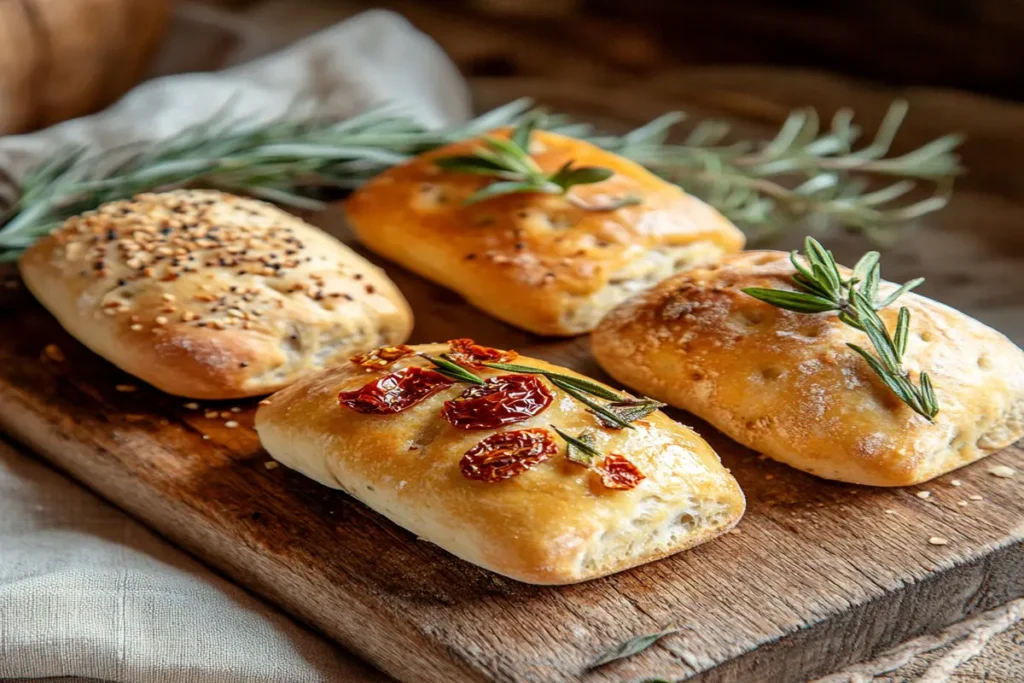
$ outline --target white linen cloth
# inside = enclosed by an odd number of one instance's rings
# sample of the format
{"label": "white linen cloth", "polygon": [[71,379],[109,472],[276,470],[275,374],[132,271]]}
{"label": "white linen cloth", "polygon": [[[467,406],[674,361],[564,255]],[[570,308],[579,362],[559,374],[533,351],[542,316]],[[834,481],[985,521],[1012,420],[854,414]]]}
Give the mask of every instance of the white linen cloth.
{"label": "white linen cloth", "polygon": [[[215,574],[60,474],[0,442],[0,678],[69,676],[129,683],[199,683],[341,681],[386,680],[383,676],[352,662],[350,656]],[[469,114],[469,94],[455,67],[431,40],[393,13],[367,12],[312,36],[276,54],[220,72],[172,76],[144,83],[106,111],[33,134],[0,138],[0,167],[17,179],[39,159],[70,141],[105,147],[171,135],[216,113],[231,98],[233,114],[270,119],[282,114],[299,97],[312,97],[310,114],[341,117],[375,104],[388,103],[432,126],[463,121]]]}

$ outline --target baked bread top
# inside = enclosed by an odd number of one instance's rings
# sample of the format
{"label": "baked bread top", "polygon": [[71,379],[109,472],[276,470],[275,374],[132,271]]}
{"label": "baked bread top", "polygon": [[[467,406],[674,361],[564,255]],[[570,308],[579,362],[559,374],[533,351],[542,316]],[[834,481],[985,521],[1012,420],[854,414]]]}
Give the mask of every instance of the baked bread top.
{"label": "baked bread top", "polygon": [[[603,368],[626,385],[698,415],[743,444],[800,469],[826,478],[879,486],[903,486],[925,481],[1009,445],[1024,435],[1024,353],[1001,334],[958,311],[919,295],[907,294],[878,314],[893,331],[900,306],[908,307],[912,320],[904,364],[916,384],[923,369],[931,376],[940,409],[932,424],[899,399],[846,343],[872,348],[865,334],[839,321],[834,313],[801,314],[774,307],[740,291],[752,287],[793,290],[794,269],[784,252],[755,251],[728,256],[719,264],[675,276],[614,310],[593,334],[593,351]],[[883,297],[896,288],[884,281],[880,290]]]}
{"label": "baked bread top", "polygon": [[403,342],[412,327],[411,313],[404,299],[384,273],[325,233],[268,204],[215,191],[181,190],[108,203],[79,217],[70,218],[53,234],[40,240],[24,254],[19,265],[27,286],[72,335],[119,367],[169,393],[195,398],[221,399],[270,393],[308,372],[380,344]]}
{"label": "baked bread top", "polygon": [[[344,490],[407,529],[465,559],[514,579],[541,584],[571,583],[607,574],[682,550],[724,532],[738,520],[744,509],[743,493],[713,451],[696,433],[655,410],[626,429],[605,428],[587,407],[541,375],[501,371],[462,361],[464,369],[505,388],[496,394],[468,383],[445,380],[421,354],[438,355],[467,345],[457,342],[392,349],[383,368],[373,359],[336,366],[272,395],[257,411],[256,428],[264,446],[274,458],[324,484]],[[386,405],[397,406],[413,393],[420,399],[396,413],[380,414],[365,387],[381,387],[383,378],[404,378],[411,372],[428,376],[404,381],[400,389],[390,391]],[[601,454],[589,467],[568,460],[566,443],[554,430],[555,426],[574,437],[588,430]],[[503,356],[504,360],[585,380],[580,374],[534,358]],[[488,420],[499,414],[516,420],[498,426]],[[487,462],[504,447],[504,459]]]}
{"label": "baked bread top", "polygon": [[[571,160],[575,166],[599,166],[615,172],[603,182],[572,187],[572,202],[564,196],[533,193],[505,195],[465,206],[466,198],[495,180],[491,177],[443,170],[434,163],[440,157],[469,154],[483,143],[479,140],[461,141],[419,156],[372,179],[346,201],[347,214],[358,237],[371,249],[465,296],[471,303],[503,320],[540,334],[569,335],[589,331],[615,303],[681,269],[712,261],[722,253],[742,249],[743,234],[715,210],[636,164],[584,141],[544,131],[533,132],[530,155],[545,172],[552,173]],[[632,195],[641,203],[612,210],[589,210],[577,204],[598,206]],[[509,138],[508,130],[493,132],[495,138]]]}

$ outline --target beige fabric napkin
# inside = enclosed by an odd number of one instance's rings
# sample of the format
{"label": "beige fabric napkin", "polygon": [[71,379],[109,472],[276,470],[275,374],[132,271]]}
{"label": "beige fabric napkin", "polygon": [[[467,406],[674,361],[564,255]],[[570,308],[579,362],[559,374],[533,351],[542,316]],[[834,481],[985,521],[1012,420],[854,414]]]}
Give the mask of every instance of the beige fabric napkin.
{"label": "beige fabric napkin", "polygon": [[[355,664],[346,654],[216,575],[61,475],[0,443],[0,678],[70,676],[130,683],[199,683],[341,681],[383,680],[382,676]],[[145,83],[104,113],[65,123],[35,134],[0,139],[0,167],[17,179],[40,157],[73,140],[103,147],[168,136],[195,122],[206,120],[232,98],[235,114],[269,119],[280,115],[299,96],[313,97],[312,115],[344,116],[378,103],[390,103],[434,126],[466,119],[470,98],[457,70],[435,44],[395,14],[377,11],[362,14],[270,56],[217,73],[174,76]]]}

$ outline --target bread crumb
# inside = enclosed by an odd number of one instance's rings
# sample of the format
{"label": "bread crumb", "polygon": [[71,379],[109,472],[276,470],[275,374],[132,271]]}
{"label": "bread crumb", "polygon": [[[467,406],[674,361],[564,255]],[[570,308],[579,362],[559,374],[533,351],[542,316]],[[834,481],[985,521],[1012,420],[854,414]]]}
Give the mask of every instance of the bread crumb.
{"label": "bread crumb", "polygon": [[931,497],[931,492],[926,490],[922,490],[924,491],[919,491],[916,495],[918,498],[923,499],[927,499]]}
{"label": "bread crumb", "polygon": [[928,544],[940,546],[943,545],[948,545],[949,541],[945,538],[937,536],[933,536],[928,539]]}
{"label": "bread crumb", "polygon": [[950,482],[951,486],[957,487],[959,487],[962,485],[962,481],[958,479],[954,479]]}
{"label": "bread crumb", "polygon": [[198,403],[194,402],[188,402],[183,405],[183,407],[189,410],[198,410],[199,408],[200,407]]}
{"label": "bread crumb", "polygon": [[977,494],[973,494],[968,496],[968,499],[974,501],[980,501],[984,500],[982,495]]}
{"label": "bread crumb", "polygon": [[264,467],[268,470],[272,470],[277,468],[278,466],[279,468],[279,463],[275,461],[269,461],[265,463],[264,462]]}
{"label": "bread crumb", "polygon": [[231,428],[235,428],[239,426],[238,422],[234,420],[229,420],[224,423],[224,427]]}
{"label": "bread crumb", "polygon": [[135,392],[138,388],[134,385],[128,384],[119,384],[114,387],[118,392],[127,393]]}
{"label": "bread crumb", "polygon": [[1015,477],[1016,471],[1012,468],[1005,465],[998,465],[988,470],[989,474],[1001,478],[1011,478]]}
{"label": "bread crumb", "polygon": [[55,344],[50,344],[44,347],[44,355],[51,360],[58,363],[63,362],[65,359],[64,355],[60,348]]}

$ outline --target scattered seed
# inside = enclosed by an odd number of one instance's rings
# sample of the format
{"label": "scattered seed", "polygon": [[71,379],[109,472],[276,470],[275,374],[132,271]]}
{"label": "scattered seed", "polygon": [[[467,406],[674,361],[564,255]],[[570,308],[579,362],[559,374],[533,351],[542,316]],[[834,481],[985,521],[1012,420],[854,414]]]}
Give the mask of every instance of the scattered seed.
{"label": "scattered seed", "polygon": [[218,417],[218,415],[217,411],[214,411],[210,410],[212,411],[207,411],[204,413],[204,417],[208,419],[213,419],[217,417]]}
{"label": "scattered seed", "polygon": [[129,384],[119,384],[114,387],[118,392],[127,393],[135,392],[138,388],[136,386]]}
{"label": "scattered seed", "polygon": [[236,406],[237,407],[231,407],[230,410],[231,413],[239,413],[241,412],[241,408]]}
{"label": "scattered seed", "polygon": [[963,500],[957,502],[957,506],[962,507],[966,507],[968,504],[968,502]]}
{"label": "scattered seed", "polygon": [[978,494],[973,494],[968,496],[968,499],[974,501],[980,501],[984,500],[983,496],[982,496]]}
{"label": "scattered seed", "polygon": [[231,428],[235,428],[239,426],[238,422],[234,420],[229,420],[224,423],[224,427]]}
{"label": "scattered seed", "polygon": [[194,402],[187,402],[189,403],[185,403],[183,407],[190,410],[198,410],[199,408],[200,407],[198,403]]}
{"label": "scattered seed", "polygon": [[1001,478],[1013,478],[1017,472],[1013,468],[1003,465],[998,465],[988,470],[989,474]]}
{"label": "scattered seed", "polygon": [[202,437],[203,440],[208,440],[210,439],[209,435],[203,434]]}
{"label": "scattered seed", "polygon": [[143,329],[143,325],[137,323],[131,325],[130,328],[133,331],[142,331]]}
{"label": "scattered seed", "polygon": [[260,401],[258,405],[263,406],[271,405],[271,401],[268,399],[264,399]]}
{"label": "scattered seed", "polygon": [[933,536],[928,539],[928,544],[940,546],[943,545],[948,545],[949,541],[945,538],[936,536]]}
{"label": "scattered seed", "polygon": [[161,325],[162,326],[167,324],[169,319],[165,316],[157,316],[154,321],[157,325]]}
{"label": "scattered seed", "polygon": [[893,515],[897,514],[897,511],[893,509],[885,509],[884,513],[889,515]]}
{"label": "scattered seed", "polygon": [[231,413],[228,411],[221,411],[219,414],[221,418],[225,419],[229,419],[231,417]]}
{"label": "scattered seed", "polygon": [[279,467],[279,463],[275,461],[269,461],[264,464],[264,465],[266,469],[271,470],[275,469]]}
{"label": "scattered seed", "polygon": [[927,499],[931,497],[931,492],[926,490],[922,490],[924,491],[919,491],[916,495],[918,498],[923,499]]}
{"label": "scattered seed", "polygon": [[955,487],[959,487],[962,485],[962,481],[958,479],[953,479],[950,483],[951,485]]}
{"label": "scattered seed", "polygon": [[64,354],[58,346],[54,344],[48,344],[44,349],[44,354],[51,360],[58,363],[63,362],[65,359]]}

